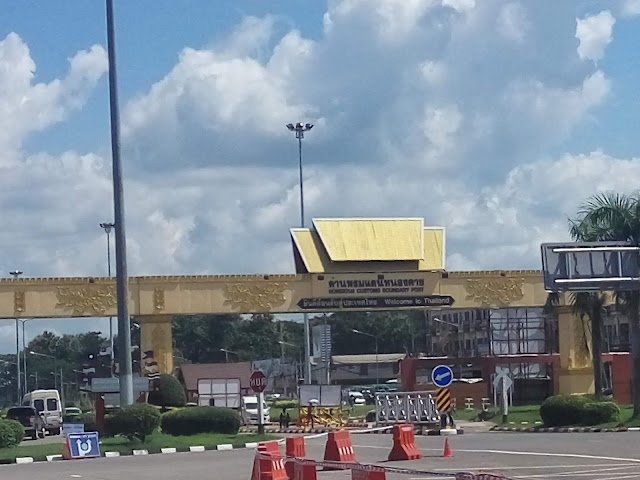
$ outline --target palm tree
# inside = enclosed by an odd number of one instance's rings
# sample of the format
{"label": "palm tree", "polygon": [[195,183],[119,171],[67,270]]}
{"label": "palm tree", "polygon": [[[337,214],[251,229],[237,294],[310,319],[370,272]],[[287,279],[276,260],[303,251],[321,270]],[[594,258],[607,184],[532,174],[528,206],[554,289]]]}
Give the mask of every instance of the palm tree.
{"label": "palm tree", "polygon": [[[627,241],[640,245],[640,198],[636,196],[607,193],[592,196],[581,207],[575,219],[570,220],[570,232],[573,238],[580,241]],[[632,385],[633,417],[640,416],[640,290],[623,292],[615,292],[616,298],[629,320],[631,335]]]}

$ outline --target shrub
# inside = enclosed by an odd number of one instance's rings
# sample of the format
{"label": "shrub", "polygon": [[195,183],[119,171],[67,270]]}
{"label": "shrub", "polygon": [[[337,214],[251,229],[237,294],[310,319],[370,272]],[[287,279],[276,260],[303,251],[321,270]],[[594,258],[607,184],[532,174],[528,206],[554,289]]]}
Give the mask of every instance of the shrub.
{"label": "shrub", "polygon": [[173,375],[167,374],[162,374],[158,379],[154,381],[154,390],[149,393],[148,399],[148,403],[162,407],[183,407],[186,403],[186,398],[184,390],[180,382]]}
{"label": "shrub", "polygon": [[144,441],[146,437],[152,433],[159,426],[161,414],[152,406],[145,404],[134,404],[105,417],[105,430],[107,435],[121,435],[126,437],[130,440],[137,439]]}
{"label": "shrub", "polygon": [[94,432],[99,430],[96,423],[95,413],[84,413],[75,417],[74,417],[71,423],[80,423],[84,424],[84,428],[85,432]]}
{"label": "shrub", "polygon": [[297,409],[299,406],[299,402],[296,400],[275,400],[272,405],[274,409],[280,410],[285,409]]}
{"label": "shrub", "polygon": [[163,432],[172,435],[191,435],[199,433],[212,433],[237,434],[241,423],[238,413],[231,409],[216,407],[193,407],[166,413],[162,416],[161,427]]}
{"label": "shrub", "polygon": [[0,419],[0,448],[15,447],[23,440],[25,432],[23,427],[18,421],[6,419]]}
{"label": "shrub", "polygon": [[540,415],[545,425],[550,427],[580,424],[582,422],[584,405],[590,401],[583,396],[573,395],[558,395],[547,398],[540,407]]}
{"label": "shrub", "polygon": [[595,425],[618,420],[620,413],[618,405],[612,402],[590,402],[584,404],[582,415],[582,423],[585,425]]}

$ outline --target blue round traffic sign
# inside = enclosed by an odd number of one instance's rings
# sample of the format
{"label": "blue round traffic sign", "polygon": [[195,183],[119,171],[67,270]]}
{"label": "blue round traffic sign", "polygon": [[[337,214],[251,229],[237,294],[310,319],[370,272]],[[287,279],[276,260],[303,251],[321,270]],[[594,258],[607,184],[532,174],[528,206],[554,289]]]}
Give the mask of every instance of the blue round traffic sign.
{"label": "blue round traffic sign", "polygon": [[445,365],[438,365],[432,370],[431,377],[433,382],[437,387],[441,388],[445,388],[449,386],[453,381],[453,371],[449,366]]}

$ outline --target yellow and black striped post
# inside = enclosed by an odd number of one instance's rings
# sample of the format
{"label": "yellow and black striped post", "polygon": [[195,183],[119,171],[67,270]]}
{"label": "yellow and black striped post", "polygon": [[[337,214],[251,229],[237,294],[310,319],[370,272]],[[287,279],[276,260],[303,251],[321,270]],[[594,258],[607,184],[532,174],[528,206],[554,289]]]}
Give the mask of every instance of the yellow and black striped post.
{"label": "yellow and black striped post", "polygon": [[436,394],[436,407],[439,413],[448,413],[451,409],[452,404],[451,399],[451,393],[449,388],[439,388]]}

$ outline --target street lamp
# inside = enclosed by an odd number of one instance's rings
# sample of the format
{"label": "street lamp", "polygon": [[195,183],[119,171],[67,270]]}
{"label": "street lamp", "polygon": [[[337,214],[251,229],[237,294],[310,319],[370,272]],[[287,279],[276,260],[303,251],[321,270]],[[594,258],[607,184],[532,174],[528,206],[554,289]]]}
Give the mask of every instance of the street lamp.
{"label": "street lamp", "polygon": [[[18,404],[22,403],[22,394],[20,358],[19,333],[19,322],[18,318],[15,319],[16,337],[16,359],[17,381],[17,388]],[[24,273],[18,269],[11,271],[9,273],[15,280]]]}
{"label": "street lamp", "polygon": [[120,125],[117,84],[114,15],[113,0],[106,0],[106,20],[108,60],[108,68],[112,161],[113,192],[114,206],[115,240],[116,268],[116,292],[118,319],[119,356],[120,372],[119,376],[120,396],[120,405],[124,407],[134,403],[133,392],[133,385],[130,320],[128,310],[128,276],[127,272],[124,198],[120,152]]}
{"label": "street lamp", "polygon": [[[289,131],[295,132],[295,136],[298,140],[299,152],[299,178],[300,200],[300,225],[302,228],[305,226],[304,215],[303,176],[302,159],[302,140],[304,137],[304,133],[307,132],[313,128],[313,124],[299,122],[295,124],[290,123],[286,125]],[[311,354],[309,318],[307,313],[303,313],[303,319],[305,340],[304,344],[305,362],[304,361],[305,369],[305,384],[311,384],[311,367],[310,360]]]}
{"label": "street lamp", "polygon": [[[107,246],[107,269],[108,277],[111,278],[111,265],[110,242],[110,236],[111,230],[115,227],[114,223],[103,222],[98,225],[104,230],[106,234]],[[112,378],[114,375],[114,348],[113,325],[113,317],[109,315],[109,329],[110,351],[110,371]]]}
{"label": "street lamp", "polygon": [[[278,344],[284,346],[289,346],[295,348],[298,352],[298,361],[300,366],[303,366],[302,356],[303,352],[302,351],[303,349],[298,345],[283,341],[278,341]],[[296,372],[298,372],[298,369],[296,369]],[[302,373],[304,372],[300,372],[298,374]]]}
{"label": "street lamp", "polygon": [[[53,367],[54,371],[57,371],[57,367],[56,362],[57,364],[57,359],[54,355],[45,354],[33,351],[29,351],[28,353],[32,355],[51,359],[53,360]],[[58,389],[57,388],[57,381],[55,376],[54,378],[54,388]]]}
{"label": "street lamp", "polygon": [[378,349],[378,336],[376,335],[361,331],[356,329],[352,329],[352,332],[357,334],[374,338],[375,342],[375,353],[376,375],[376,389],[380,382],[379,377]]}
{"label": "street lamp", "polygon": [[221,348],[218,350],[225,353],[225,363],[229,363],[229,359],[228,354],[230,353],[235,355],[238,357],[239,357],[239,353],[223,348]]}
{"label": "street lamp", "polygon": [[25,394],[28,389],[28,383],[27,366],[27,362],[25,334],[25,323],[34,319],[28,318],[30,319],[15,319],[22,324],[22,343],[23,361],[22,365],[23,369],[24,385]]}

